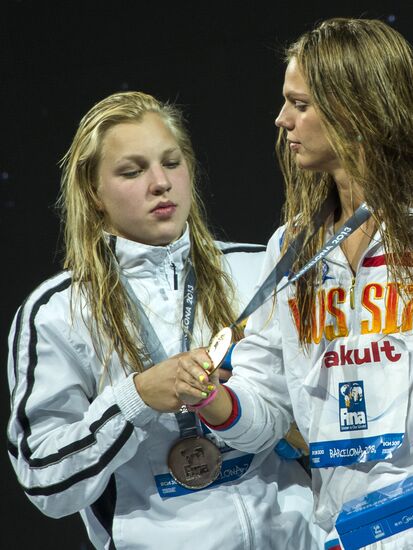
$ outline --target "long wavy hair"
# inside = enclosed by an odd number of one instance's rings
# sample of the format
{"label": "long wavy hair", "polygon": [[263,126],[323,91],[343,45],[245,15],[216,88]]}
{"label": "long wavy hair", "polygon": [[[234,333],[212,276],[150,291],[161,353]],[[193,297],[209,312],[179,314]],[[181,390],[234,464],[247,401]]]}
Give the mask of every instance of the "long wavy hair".
{"label": "long wavy hair", "polygon": [[[235,318],[231,303],[235,294],[230,278],[221,268],[222,255],[215,245],[206,224],[204,210],[196,185],[196,162],[190,138],[181,112],[176,106],[158,101],[152,96],[139,92],[125,92],[111,95],[98,103],[83,117],[70,147],[61,162],[62,172],[61,192],[57,204],[60,210],[64,232],[65,252],[64,267],[71,271],[74,285],[89,305],[91,312],[88,323],[96,350],[106,367],[113,351],[117,353],[125,371],[142,371],[148,359],[144,343],[139,338],[139,330],[126,293],[120,281],[117,261],[112,251],[105,230],[104,214],[99,210],[97,193],[99,164],[105,135],[110,128],[122,122],[141,122],[146,112],[157,113],[174,136],[187,163],[191,180],[191,205],[187,222],[190,229],[191,249],[190,256],[194,267],[197,284],[197,311],[201,311],[213,334],[230,324]],[[74,297],[79,297],[79,292],[72,292],[72,312],[74,307]],[[241,334],[239,330],[234,337],[239,340]]]}
{"label": "long wavy hair", "polygon": [[[318,113],[327,138],[351,181],[356,182],[362,187],[366,203],[373,209],[373,217],[380,231],[386,254],[393,259],[389,264],[390,277],[402,285],[413,281],[413,270],[403,259],[413,246],[411,209],[413,198],[413,58],[411,46],[398,32],[380,20],[334,18],[323,22],[314,29],[304,34],[286,50],[285,62],[295,59],[308,86],[314,107]],[[308,239],[296,263],[296,270],[310,259],[321,246],[324,238],[324,227],[319,231],[314,239],[310,239],[312,217],[334,184],[330,174],[306,171],[299,168],[286,142],[286,130],[280,128],[276,149],[285,181],[285,203],[283,213],[287,228],[284,249],[288,246],[297,231],[307,229]],[[321,268],[308,272],[298,283],[296,291],[297,304],[300,315],[299,337],[302,344],[309,342],[314,319],[312,314],[317,285],[321,284]]]}

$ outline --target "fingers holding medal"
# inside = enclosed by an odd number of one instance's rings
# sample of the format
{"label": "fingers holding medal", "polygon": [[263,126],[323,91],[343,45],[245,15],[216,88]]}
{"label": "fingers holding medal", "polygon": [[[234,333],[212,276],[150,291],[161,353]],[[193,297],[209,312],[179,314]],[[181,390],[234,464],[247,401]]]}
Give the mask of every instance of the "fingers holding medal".
{"label": "fingers holding medal", "polygon": [[205,349],[197,349],[185,354],[179,359],[175,382],[175,389],[178,399],[187,404],[191,405],[196,404],[207,398],[210,393],[216,389],[216,385],[218,381],[215,376],[210,377],[209,372],[212,366],[211,361]]}
{"label": "fingers holding medal", "polygon": [[207,350],[203,349],[194,350],[184,355],[179,359],[175,383],[175,389],[177,397],[183,402],[190,405],[194,405],[207,398],[210,393],[214,391],[219,383],[218,369],[225,357],[231,345],[232,339],[232,332],[230,328],[226,327],[219,332],[212,340]]}

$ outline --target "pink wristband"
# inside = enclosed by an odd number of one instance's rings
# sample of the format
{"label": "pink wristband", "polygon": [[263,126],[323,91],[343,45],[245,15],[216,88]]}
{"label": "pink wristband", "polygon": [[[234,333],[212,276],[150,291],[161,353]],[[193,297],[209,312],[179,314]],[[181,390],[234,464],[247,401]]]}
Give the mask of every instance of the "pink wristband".
{"label": "pink wristband", "polygon": [[219,390],[215,389],[209,394],[209,396],[201,401],[197,404],[193,405],[187,405],[187,409],[192,412],[195,412],[203,408],[209,404],[215,399],[218,392],[218,391]]}

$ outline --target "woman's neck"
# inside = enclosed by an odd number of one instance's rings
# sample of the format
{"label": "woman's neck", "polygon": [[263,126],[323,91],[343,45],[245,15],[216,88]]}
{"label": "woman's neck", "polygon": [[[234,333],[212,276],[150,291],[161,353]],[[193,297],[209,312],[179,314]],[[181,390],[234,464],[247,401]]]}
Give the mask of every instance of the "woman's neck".
{"label": "woman's neck", "polygon": [[[364,195],[359,185],[351,181],[343,171],[333,176],[336,184],[340,202],[340,209],[334,225],[336,231],[344,224],[347,219],[353,215],[355,211],[364,200]],[[360,259],[365,252],[375,232],[375,222],[371,217],[351,235],[347,240],[342,242],[341,248],[348,261],[351,270],[355,275]]]}
{"label": "woman's neck", "polygon": [[340,209],[338,213],[339,218],[335,221],[337,226],[345,222],[348,218],[352,216],[356,210],[364,200],[364,196],[362,190],[358,184],[354,182],[352,182],[344,171],[340,169],[333,176],[338,192],[340,204]]}

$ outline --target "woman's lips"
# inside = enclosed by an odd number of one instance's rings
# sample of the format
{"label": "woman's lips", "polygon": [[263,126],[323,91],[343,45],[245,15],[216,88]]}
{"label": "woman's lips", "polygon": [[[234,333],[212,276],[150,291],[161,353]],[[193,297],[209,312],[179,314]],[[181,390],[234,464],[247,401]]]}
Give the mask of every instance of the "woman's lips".
{"label": "woman's lips", "polygon": [[290,150],[294,151],[298,151],[298,150],[301,145],[301,143],[299,142],[290,142],[289,144]]}
{"label": "woman's lips", "polygon": [[157,218],[162,219],[166,219],[172,216],[175,212],[177,207],[173,204],[168,204],[164,205],[159,205],[150,212],[155,215]]}

